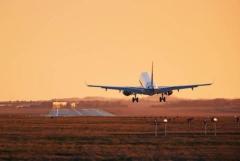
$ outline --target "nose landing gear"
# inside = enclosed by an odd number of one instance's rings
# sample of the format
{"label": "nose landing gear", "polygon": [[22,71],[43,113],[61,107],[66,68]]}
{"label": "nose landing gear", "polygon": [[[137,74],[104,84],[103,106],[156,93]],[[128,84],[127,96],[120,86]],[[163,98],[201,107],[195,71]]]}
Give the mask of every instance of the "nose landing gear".
{"label": "nose landing gear", "polygon": [[133,104],[136,100],[136,102],[140,102],[139,101],[138,97],[135,98],[134,96],[132,99]]}
{"label": "nose landing gear", "polygon": [[164,97],[163,93],[162,95],[159,99],[160,102],[166,102],[166,97]]}
{"label": "nose landing gear", "polygon": [[138,97],[137,98],[135,93],[135,96],[135,97],[132,98],[132,99],[133,104],[136,100],[137,104],[139,102],[139,98]]}

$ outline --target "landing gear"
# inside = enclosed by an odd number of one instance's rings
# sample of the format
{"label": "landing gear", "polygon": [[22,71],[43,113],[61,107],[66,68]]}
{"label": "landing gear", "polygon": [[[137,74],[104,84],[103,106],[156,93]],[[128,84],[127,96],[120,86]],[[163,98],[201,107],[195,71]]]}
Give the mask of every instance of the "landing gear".
{"label": "landing gear", "polygon": [[166,97],[164,97],[163,93],[162,95],[159,99],[160,102],[166,102]]}
{"label": "landing gear", "polygon": [[136,97],[137,98],[133,97],[132,100],[133,104],[135,101],[138,102],[140,100]]}
{"label": "landing gear", "polygon": [[135,97],[132,98],[132,99],[133,104],[136,100],[137,103],[139,100],[138,96],[137,98],[135,93]]}

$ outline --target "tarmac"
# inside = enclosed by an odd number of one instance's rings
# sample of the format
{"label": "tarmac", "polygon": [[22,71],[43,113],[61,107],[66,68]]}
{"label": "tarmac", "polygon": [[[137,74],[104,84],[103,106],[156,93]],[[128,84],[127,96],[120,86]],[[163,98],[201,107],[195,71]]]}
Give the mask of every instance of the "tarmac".
{"label": "tarmac", "polygon": [[106,111],[94,108],[78,108],[80,109],[74,108],[54,108],[52,109],[51,109],[47,115],[49,117],[67,117],[84,116],[114,116],[113,114]]}

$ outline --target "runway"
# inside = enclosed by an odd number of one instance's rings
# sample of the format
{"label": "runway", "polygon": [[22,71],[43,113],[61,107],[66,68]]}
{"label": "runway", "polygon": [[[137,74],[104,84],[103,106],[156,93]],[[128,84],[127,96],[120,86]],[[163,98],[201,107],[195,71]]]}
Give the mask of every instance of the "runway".
{"label": "runway", "polygon": [[49,113],[46,115],[49,117],[66,117],[83,116],[114,116],[113,114],[99,109],[93,108],[83,108],[79,109],[75,108],[54,108],[56,109],[51,109]]}

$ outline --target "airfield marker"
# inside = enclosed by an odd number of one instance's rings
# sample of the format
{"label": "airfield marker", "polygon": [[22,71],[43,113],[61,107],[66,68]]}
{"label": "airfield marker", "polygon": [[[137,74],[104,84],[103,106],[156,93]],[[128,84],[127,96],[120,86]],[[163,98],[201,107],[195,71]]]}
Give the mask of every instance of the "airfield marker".
{"label": "airfield marker", "polygon": [[239,124],[240,120],[239,117],[237,117],[237,125],[239,128]]}
{"label": "airfield marker", "polygon": [[239,116],[234,116],[236,120],[237,127],[239,127],[239,124],[240,120]]}
{"label": "airfield marker", "polygon": [[167,133],[166,129],[167,131],[167,122],[168,122],[167,118],[165,118],[163,119],[164,125],[164,133],[165,137]]}

